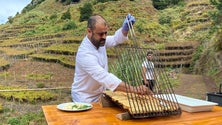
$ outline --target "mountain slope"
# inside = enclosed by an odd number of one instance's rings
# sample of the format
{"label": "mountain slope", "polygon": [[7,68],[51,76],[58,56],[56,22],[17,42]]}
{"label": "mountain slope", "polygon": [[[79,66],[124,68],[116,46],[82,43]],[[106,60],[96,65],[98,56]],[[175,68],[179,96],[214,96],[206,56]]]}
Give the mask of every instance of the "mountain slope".
{"label": "mountain slope", "polygon": [[[0,26],[0,44],[1,50],[4,54],[6,56],[12,57],[12,59],[8,58],[9,64],[15,58],[25,58],[29,57],[33,59],[43,60],[51,62],[59,62],[69,67],[74,67],[74,55],[81,40],[85,36],[86,21],[82,22],[79,21],[80,15],[80,10],[83,5],[90,1],[83,0],[78,3],[74,3],[69,5],[64,5],[55,0],[44,0],[40,3],[36,5],[32,3],[39,0],[34,0],[29,6],[35,6],[34,8],[17,15],[12,20],[12,21]],[[123,21],[126,15],[130,13],[136,17],[136,22],[134,26],[136,35],[137,42],[143,47],[161,49],[171,42],[173,43],[178,42],[190,42],[194,41],[205,45],[210,43],[212,39],[211,28],[212,22],[209,15],[209,12],[213,11],[214,7],[210,4],[208,0],[199,0],[197,1],[187,0],[183,3],[176,6],[173,6],[160,11],[154,8],[151,0],[136,0],[132,1],[126,0],[120,0],[116,1],[111,1],[103,3],[96,3],[92,0],[91,2],[93,6],[93,13],[97,13],[102,15],[107,19],[110,29],[108,34],[112,34],[117,28],[121,27]],[[70,9],[71,19],[62,19],[62,16]],[[64,27],[74,23],[77,27],[67,30],[63,30]],[[73,47],[72,51],[67,50],[67,46],[71,46]],[[109,51],[108,55],[112,56],[114,52]],[[18,53],[16,54],[10,54],[8,51],[12,53]],[[131,40],[126,43],[131,43]]]}

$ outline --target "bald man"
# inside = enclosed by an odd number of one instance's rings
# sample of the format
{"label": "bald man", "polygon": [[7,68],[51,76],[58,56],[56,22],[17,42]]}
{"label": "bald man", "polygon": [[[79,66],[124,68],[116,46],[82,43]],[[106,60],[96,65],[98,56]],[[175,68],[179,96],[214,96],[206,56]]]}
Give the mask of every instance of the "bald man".
{"label": "bald man", "polygon": [[[108,89],[112,91],[125,91],[125,83],[120,79],[116,76],[108,72],[108,68],[106,48],[115,46],[123,42],[128,39],[127,35],[130,27],[128,25],[130,20],[132,24],[135,22],[135,18],[129,14],[128,14],[121,28],[116,31],[114,35],[110,36],[107,35],[108,27],[106,21],[102,16],[98,15],[94,15],[89,18],[87,26],[87,34],[83,40],[77,51],[75,68],[74,79],[71,92],[73,101],[76,102],[97,102],[100,96],[104,90]],[[140,91],[134,91],[140,93],[144,93],[148,89],[144,86],[140,87]],[[134,90],[136,87],[129,86]]]}

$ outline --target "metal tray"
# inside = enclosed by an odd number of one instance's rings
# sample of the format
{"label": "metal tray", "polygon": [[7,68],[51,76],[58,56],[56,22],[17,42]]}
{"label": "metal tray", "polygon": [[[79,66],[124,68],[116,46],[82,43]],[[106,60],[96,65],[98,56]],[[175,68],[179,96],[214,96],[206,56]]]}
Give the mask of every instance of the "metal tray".
{"label": "metal tray", "polygon": [[[197,112],[208,111],[212,111],[212,108],[216,105],[218,105],[218,103],[216,103],[208,101],[197,99],[185,96],[175,94],[177,100],[179,104],[179,105],[183,111],[192,112]],[[167,98],[166,97],[164,94],[160,96],[163,99],[172,101],[174,101]]]}
{"label": "metal tray", "polygon": [[176,95],[176,97],[180,106],[182,110],[189,112],[196,112],[207,111],[211,111],[214,106],[219,104],[217,103],[211,102],[203,100],[192,98],[180,95]]}

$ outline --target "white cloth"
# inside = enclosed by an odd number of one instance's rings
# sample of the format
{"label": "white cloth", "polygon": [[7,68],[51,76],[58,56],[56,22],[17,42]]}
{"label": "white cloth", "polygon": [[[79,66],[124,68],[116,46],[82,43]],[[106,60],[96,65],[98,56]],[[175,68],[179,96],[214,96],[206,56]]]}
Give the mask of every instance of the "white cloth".
{"label": "white cloth", "polygon": [[150,61],[149,61],[146,59],[142,64],[142,66],[146,68],[146,79],[149,80],[153,80],[154,78],[154,63]]}
{"label": "white cloth", "polygon": [[116,89],[116,88],[122,81],[114,75],[113,74],[108,72],[108,65],[106,49],[107,47],[111,47],[123,42],[128,39],[128,38],[123,35],[121,29],[118,29],[113,36],[107,36],[105,46],[101,47],[99,47],[98,51],[96,48],[90,41],[86,35],[78,49],[78,51],[76,57],[75,71],[74,76],[74,81],[72,85],[72,89],[71,92],[73,101],[78,102],[97,102],[99,98],[99,97],[104,90],[108,89],[112,91]]}

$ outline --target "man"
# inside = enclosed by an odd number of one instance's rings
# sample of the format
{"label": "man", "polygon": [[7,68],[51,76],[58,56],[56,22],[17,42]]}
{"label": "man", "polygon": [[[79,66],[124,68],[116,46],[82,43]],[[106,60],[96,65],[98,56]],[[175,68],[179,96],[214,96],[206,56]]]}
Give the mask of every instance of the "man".
{"label": "man", "polygon": [[146,60],[142,63],[142,68],[143,72],[142,70],[143,81],[146,86],[147,86],[152,92],[155,84],[154,68],[154,62],[153,64],[152,59],[153,53],[150,51],[148,51],[146,56]]}
{"label": "man", "polygon": [[[102,16],[98,15],[91,16],[88,21],[87,30],[87,34],[83,40],[77,51],[75,68],[74,81],[72,85],[72,98],[74,102],[97,102],[100,96],[104,90],[108,89],[112,91],[126,91],[124,82],[111,73],[108,72],[108,68],[106,48],[114,46],[123,42],[128,39],[127,35],[129,30],[129,23],[134,24],[135,22],[135,18],[129,14],[128,14],[126,19],[125,19],[121,28],[116,31],[114,35],[110,36],[107,36],[108,26],[105,19]],[[143,94],[148,91],[146,87],[142,85],[139,90],[131,86],[131,90],[138,93]]]}

